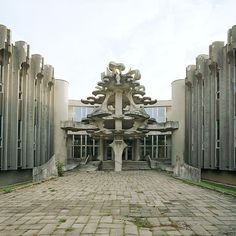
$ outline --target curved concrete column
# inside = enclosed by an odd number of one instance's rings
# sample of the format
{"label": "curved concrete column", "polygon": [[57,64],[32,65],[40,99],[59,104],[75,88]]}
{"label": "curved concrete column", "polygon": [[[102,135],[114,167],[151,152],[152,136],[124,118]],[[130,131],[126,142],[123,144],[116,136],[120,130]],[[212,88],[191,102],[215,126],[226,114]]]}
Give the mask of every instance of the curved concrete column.
{"label": "curved concrete column", "polygon": [[64,80],[60,80],[56,79],[55,81],[54,94],[54,151],[56,159],[57,160],[66,163],[67,157],[66,136],[66,135],[65,131],[61,129],[61,121],[65,121],[68,120],[68,87],[69,83],[68,82]]}
{"label": "curved concrete column", "polygon": [[172,105],[171,120],[180,122],[179,123],[179,127],[177,130],[173,131],[172,138],[172,165],[175,165],[177,158],[181,161],[181,164],[184,160],[185,137],[185,81],[184,79],[180,79],[172,82]]}

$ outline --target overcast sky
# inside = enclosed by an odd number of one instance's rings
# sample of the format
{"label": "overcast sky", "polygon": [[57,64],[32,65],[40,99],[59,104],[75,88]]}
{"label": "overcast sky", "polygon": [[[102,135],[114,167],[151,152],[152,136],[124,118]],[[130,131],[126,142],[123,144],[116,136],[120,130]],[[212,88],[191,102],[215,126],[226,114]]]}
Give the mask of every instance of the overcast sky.
{"label": "overcast sky", "polygon": [[46,64],[51,64],[55,69],[55,78],[69,81],[69,98],[74,99],[85,98],[90,95],[100,78],[100,73],[104,71],[110,61],[123,62],[127,68],[139,69],[142,76],[140,83],[146,87],[146,95],[156,99],[171,99],[171,84],[173,80],[185,78],[185,69],[187,65],[195,63],[196,56],[200,54],[208,54],[208,46],[214,41],[226,41],[228,29],[236,24],[236,0],[230,0],[37,0],[0,0],[0,23],[12,30],[12,37],[14,41],[23,40],[30,44],[32,54],[38,53],[44,57]]}

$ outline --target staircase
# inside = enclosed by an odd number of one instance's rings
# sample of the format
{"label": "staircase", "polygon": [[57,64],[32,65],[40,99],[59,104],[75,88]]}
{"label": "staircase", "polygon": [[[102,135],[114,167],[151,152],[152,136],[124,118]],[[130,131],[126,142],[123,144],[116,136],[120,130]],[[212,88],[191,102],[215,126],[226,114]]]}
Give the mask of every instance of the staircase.
{"label": "staircase", "polygon": [[[122,164],[122,170],[149,170],[151,169],[147,161],[124,161],[123,159]],[[102,166],[102,170],[109,171],[114,171],[115,166],[115,162],[113,161],[103,161]]]}
{"label": "staircase", "polygon": [[122,170],[151,170],[151,169],[147,161],[123,161],[122,164]]}
{"label": "staircase", "polygon": [[102,164],[101,169],[107,171],[114,171],[115,163],[116,162],[112,161],[108,160],[110,161],[103,161]]}

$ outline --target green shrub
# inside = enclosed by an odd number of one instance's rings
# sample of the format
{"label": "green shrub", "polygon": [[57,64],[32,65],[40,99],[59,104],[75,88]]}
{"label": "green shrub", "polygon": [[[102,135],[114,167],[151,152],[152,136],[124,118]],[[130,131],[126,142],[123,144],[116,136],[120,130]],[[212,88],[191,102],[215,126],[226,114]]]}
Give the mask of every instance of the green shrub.
{"label": "green shrub", "polygon": [[63,162],[57,161],[56,163],[58,174],[58,176],[63,176],[64,174],[64,170],[63,169],[64,165]]}

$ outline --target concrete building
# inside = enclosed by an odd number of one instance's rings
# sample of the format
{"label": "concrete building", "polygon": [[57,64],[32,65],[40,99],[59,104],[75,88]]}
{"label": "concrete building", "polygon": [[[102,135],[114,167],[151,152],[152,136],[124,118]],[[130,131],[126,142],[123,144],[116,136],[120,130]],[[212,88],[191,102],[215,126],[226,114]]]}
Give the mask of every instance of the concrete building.
{"label": "concrete building", "polygon": [[[172,139],[171,141],[172,132],[170,131],[163,132],[159,131],[152,131],[141,139],[140,148],[140,157],[143,161],[148,154],[151,158],[159,160],[170,164],[172,157]],[[91,138],[89,134],[84,130],[77,131],[76,128],[71,128],[67,132],[67,139],[68,159],[79,158],[84,158],[89,155],[93,157],[97,157],[99,153],[99,141]],[[66,123],[70,123],[70,127],[75,126],[75,122],[80,122],[89,114],[93,111],[94,107],[90,105],[86,105],[82,103],[78,100],[69,100],[69,119]],[[165,101],[159,101],[155,104],[149,107],[145,107],[145,111],[151,116],[149,117],[156,119],[159,123],[164,123],[170,119],[171,107],[172,105],[170,100]],[[106,140],[103,160],[114,160],[114,154],[109,144],[112,141]],[[128,141],[128,146],[123,153],[123,160],[135,160],[132,149],[132,142]]]}
{"label": "concrete building", "polygon": [[72,101],[69,107],[70,112],[69,114],[70,120],[63,123],[62,127],[67,133],[68,149],[68,156],[72,158],[84,158],[90,156],[103,162],[114,161],[114,170],[121,171],[123,163],[130,161],[144,161],[148,158],[161,162],[171,164],[171,138],[172,132],[178,128],[178,122],[167,120],[167,112],[170,107],[170,102],[166,101],[158,104],[158,103],[145,95],[145,88],[138,81],[141,77],[139,70],[134,70],[124,73],[125,68],[123,64],[110,62],[106,73],[102,73],[101,80],[96,88],[92,93],[93,95],[84,100],[80,103]]}
{"label": "concrete building", "polygon": [[[117,162],[146,160],[147,157],[158,162],[168,164],[175,163],[176,156],[183,160],[183,151],[184,141],[180,137],[183,132],[183,121],[179,121],[179,109],[173,109],[173,104],[183,104],[182,97],[177,95],[183,93],[180,80],[172,84],[175,102],[169,101],[153,101],[148,97],[143,97],[145,88],[136,81],[141,78],[138,70],[122,74],[121,70],[116,78],[121,79],[126,76],[126,90],[130,85],[136,93],[130,96],[133,92],[125,92],[125,96],[118,96],[121,87],[113,86],[116,95],[110,96],[113,103],[109,104],[115,111],[118,103],[122,107],[122,103],[127,104],[123,108],[111,115],[117,130],[125,135],[119,136],[117,143],[119,143],[121,137],[124,141],[123,149],[117,153],[116,148],[112,143],[115,139],[105,135],[103,140],[99,135],[93,135],[88,127],[83,128],[83,121],[89,117],[100,105],[83,104],[79,101],[68,100],[68,82],[64,80],[58,80],[54,78],[54,68],[49,65],[44,65],[44,58],[38,54],[30,55],[29,45],[21,40],[13,45],[11,41],[11,32],[4,25],[0,25],[0,185],[24,181],[32,179],[32,173],[35,168],[44,166],[53,159],[66,163],[72,160],[79,160],[89,156],[102,161],[115,161],[117,154],[121,160]],[[122,68],[113,68],[114,64],[107,76]],[[121,170],[123,164],[119,164],[113,169]],[[105,121],[108,126],[113,122]],[[35,172],[43,171],[45,169],[39,169]],[[181,124],[179,130],[177,124]],[[124,115],[123,110],[127,113]]]}
{"label": "concrete building", "polygon": [[226,45],[220,41],[213,42],[209,48],[209,55],[199,55],[196,59],[196,65],[189,65],[186,70],[185,89],[186,93],[185,120],[186,125],[185,134],[186,141],[185,150],[185,161],[191,165],[202,169],[202,174],[203,178],[221,181],[236,183],[235,173],[236,169],[236,108],[236,98],[235,94],[236,90],[236,26],[233,26],[228,32],[228,40]]}
{"label": "concrete building", "polygon": [[155,166],[166,164],[173,166],[177,163],[182,166],[186,163],[202,170],[202,177],[229,183],[235,183],[236,163],[236,126],[235,122],[236,110],[235,86],[236,82],[236,25],[229,30],[227,44],[220,42],[215,42],[210,46],[209,55],[199,55],[196,60],[196,65],[189,65],[186,70],[186,78],[173,81],[172,86],[172,100],[164,101],[155,101],[145,95],[144,87],[138,81],[141,77],[138,70],[124,72],[124,65],[111,62],[106,72],[101,74],[101,80],[92,95],[84,100],[68,100],[68,81],[55,79],[53,66],[44,65],[44,58],[38,54],[30,55],[29,45],[21,40],[12,45],[11,40],[11,31],[4,26],[0,24],[0,186],[12,183],[30,180],[34,172],[44,172],[48,165],[55,165],[55,160],[66,164],[72,161],[83,160],[87,158],[99,160],[104,163],[113,162],[113,170],[121,171],[123,163],[127,162],[144,164],[148,158]]}
{"label": "concrete building", "polygon": [[44,60],[42,56],[38,54],[30,55],[29,45],[25,42],[19,41],[14,44],[11,43],[11,32],[4,25],[0,25],[0,185],[17,182],[25,181],[32,178],[32,169],[45,163],[52,158],[59,145],[57,142],[57,134],[61,131],[60,124],[57,119],[63,118],[61,114],[66,114],[63,110],[58,117],[57,115],[60,99],[66,99],[66,113],[67,111],[67,97],[63,96],[60,81],[55,82],[53,66],[48,65],[44,65]]}

